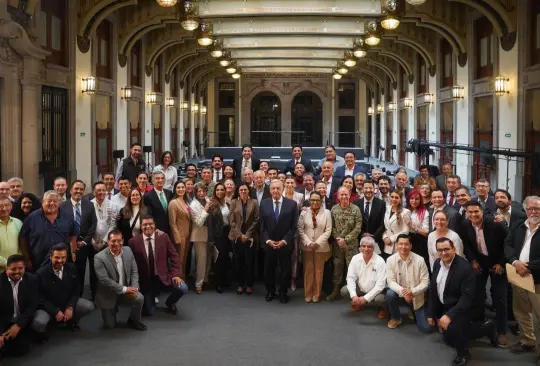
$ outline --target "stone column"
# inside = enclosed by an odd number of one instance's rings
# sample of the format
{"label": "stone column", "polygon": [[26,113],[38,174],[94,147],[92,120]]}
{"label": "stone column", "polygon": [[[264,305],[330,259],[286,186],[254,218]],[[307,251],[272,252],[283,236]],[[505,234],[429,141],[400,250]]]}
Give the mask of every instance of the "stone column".
{"label": "stone column", "polygon": [[[426,137],[428,141],[439,141],[441,128],[440,127],[440,111],[441,107],[440,103],[439,82],[439,73],[437,73],[434,77],[429,76],[428,83],[428,90],[432,95],[432,104],[427,106],[428,110],[426,132]],[[440,156],[440,149],[434,149],[434,155],[430,156],[430,164],[434,165],[438,165],[439,160]]]}
{"label": "stone column", "polygon": [[216,116],[217,116],[216,99],[216,87],[215,79],[213,79],[208,82],[207,87],[207,113],[206,117],[208,132],[214,132],[209,134],[209,138],[208,145],[212,147],[217,146],[220,136],[220,135],[215,132],[220,132]]}
{"label": "stone column", "polygon": [[116,136],[115,145],[115,150],[123,150],[126,157],[129,155],[129,147],[130,143],[129,139],[130,133],[130,127],[128,123],[128,103],[130,103],[121,97],[123,97],[121,89],[129,85],[129,68],[127,64],[122,68],[117,61],[116,74],[116,123],[115,132]]}
{"label": "stone column", "polygon": [[[457,74],[456,81],[457,85],[464,87],[463,94],[464,98],[460,99],[455,102],[454,124],[454,142],[462,144],[468,144],[472,141],[474,124],[473,126],[473,121],[469,121],[469,115],[472,102],[471,97],[472,95],[470,86],[469,67],[468,67],[470,60],[464,67],[456,66]],[[466,154],[462,152],[455,152],[456,174],[460,176],[463,184],[471,184],[472,174],[472,154]]]}
{"label": "stone column", "polygon": [[[367,108],[368,108],[366,95],[368,90],[365,81],[361,80],[358,80],[357,96],[356,100],[357,106],[357,113],[356,117],[357,121],[357,129],[360,133],[360,137],[358,142],[360,147],[365,149],[369,142],[372,136],[367,136],[367,129],[368,119]],[[368,153],[366,150],[366,154]]]}
{"label": "stone column", "polygon": [[205,136],[204,132],[205,120],[205,116],[202,112],[202,108],[204,103],[204,99],[202,93],[200,93],[199,98],[199,109],[198,113],[199,123],[199,144],[198,148],[199,154],[200,157],[204,156],[204,141],[206,136]]}
{"label": "stone column", "polygon": [[143,108],[144,110],[142,127],[143,131],[142,134],[143,146],[153,146],[152,153],[150,154],[144,154],[146,159],[148,159],[147,164],[154,165],[152,157],[154,156],[153,132],[154,126],[153,127],[152,110],[152,104],[148,103],[148,98],[149,94],[153,92],[153,80],[152,76],[147,76],[146,73],[144,77],[143,98]]}
{"label": "stone column", "polygon": [[331,81],[331,96],[330,100],[331,110],[331,131],[332,133],[329,139],[329,143],[335,146],[336,146],[336,142],[338,141],[334,132],[337,132],[336,117],[337,110],[336,109],[336,103],[335,99],[336,95],[336,83],[335,79],[331,76],[330,75]]}
{"label": "stone column", "polygon": [[286,132],[281,134],[281,146],[283,147],[292,146],[292,134],[288,131],[292,131],[292,98],[288,97],[281,99],[281,130]]}
{"label": "stone column", "polygon": [[196,150],[195,128],[196,124],[195,122],[196,114],[193,110],[193,105],[196,104],[196,99],[192,89],[190,87],[190,107],[189,111],[190,133],[190,140],[189,157],[192,158],[194,157]]}
{"label": "stone column", "polygon": [[[391,160],[392,155],[397,164],[399,161],[399,150],[401,146],[400,139],[401,122],[400,101],[398,97],[400,93],[401,87],[398,81],[398,87],[393,92],[393,99],[392,99],[395,104],[395,109],[392,113],[392,121],[388,121],[388,123],[392,123],[392,133],[393,135],[391,139],[392,144],[396,146],[395,150],[391,151],[389,155]],[[395,75],[399,75],[398,71]],[[382,103],[386,107],[386,103]],[[390,146],[386,147],[390,149]],[[386,114],[386,108],[385,111]]]}
{"label": "stone column", "polygon": [[385,160],[385,153],[387,149],[390,149],[390,146],[387,146],[387,124],[393,124],[393,121],[387,119],[386,107],[386,103],[384,103],[384,95],[379,93],[379,103],[384,109],[379,113],[375,105],[374,114],[379,116],[380,124],[380,140],[381,146],[386,150],[383,152],[381,151],[377,157],[378,159],[382,155],[383,159],[380,160]]}
{"label": "stone column", "polygon": [[163,147],[162,151],[170,151],[172,138],[171,135],[171,114],[170,107],[167,106],[167,101],[171,96],[171,82],[167,83],[164,83],[164,105],[160,107],[162,107],[163,114],[162,121],[163,121],[162,128],[162,141]]}
{"label": "stone column", "polygon": [[[40,98],[41,89],[39,85],[33,82],[27,82],[23,81],[21,85],[23,106],[22,111],[22,128],[21,141],[23,150],[22,153],[22,175],[21,177],[24,181],[24,190],[28,192],[41,192],[43,187],[41,178],[39,174],[39,168],[38,164],[42,159],[42,146],[40,142],[42,138],[41,123],[39,116],[41,106],[39,102]],[[25,68],[28,63],[32,63],[31,59],[24,59]]]}
{"label": "stone column", "polygon": [[367,106],[372,108],[373,114],[369,115],[368,116],[368,123],[371,123],[372,129],[371,127],[371,132],[372,132],[370,137],[371,141],[371,154],[370,152],[371,157],[377,158],[376,154],[378,146],[376,136],[377,136],[376,127],[375,106],[375,102],[374,98],[370,98],[370,104],[371,105]]}
{"label": "stone column", "polygon": [[177,125],[178,140],[179,152],[177,157],[180,162],[185,156],[185,149],[183,143],[185,139],[185,135],[184,131],[185,127],[185,116],[186,110],[182,109],[183,102],[185,101],[184,96],[184,84],[180,81],[179,96],[179,103],[177,117],[178,118]]}
{"label": "stone column", "polygon": [[[414,83],[409,83],[408,88],[408,97],[412,100],[411,106],[408,110],[407,141],[417,138],[417,128],[418,124],[417,117],[416,85],[416,77]],[[415,170],[417,167],[417,156],[413,153],[405,153],[405,163],[408,168]],[[405,148],[408,146],[407,142],[401,141],[400,140],[401,148]]]}

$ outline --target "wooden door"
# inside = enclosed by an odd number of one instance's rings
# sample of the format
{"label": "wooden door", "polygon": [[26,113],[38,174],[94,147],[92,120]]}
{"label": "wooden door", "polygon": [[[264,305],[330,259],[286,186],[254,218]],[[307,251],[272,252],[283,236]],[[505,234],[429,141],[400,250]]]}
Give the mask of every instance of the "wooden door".
{"label": "wooden door", "polygon": [[161,128],[154,128],[154,144],[153,149],[155,158],[154,159],[154,165],[156,165],[160,164],[161,160],[162,150]]}

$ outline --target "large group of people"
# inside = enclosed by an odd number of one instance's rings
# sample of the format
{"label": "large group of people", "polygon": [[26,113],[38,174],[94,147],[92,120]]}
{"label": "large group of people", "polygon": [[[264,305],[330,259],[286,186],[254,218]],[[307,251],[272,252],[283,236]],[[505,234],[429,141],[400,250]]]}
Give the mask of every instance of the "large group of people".
{"label": "large group of people", "polygon": [[[475,196],[446,163],[438,176],[430,177],[428,166],[421,166],[419,175],[411,180],[403,167],[390,177],[382,169],[357,163],[354,152],[346,152],[342,159],[331,144],[325,148],[325,157],[316,165],[302,155],[302,146],[292,146],[292,157],[283,171],[255,157],[251,145],[242,146],[241,155],[228,166],[219,154],[212,157],[210,167],[186,166],[186,177],[179,179],[170,151],[163,153],[160,163],[150,173],[141,157],[142,146],[133,143],[129,156],[120,162],[116,174],[107,173],[87,191],[85,182],[57,177],[52,189],[39,198],[25,191],[22,179],[15,177],[0,183],[0,316],[0,354],[26,354],[33,340],[46,341],[52,329],[60,325],[78,331],[80,318],[100,308],[104,327],[114,329],[119,305],[132,308],[126,325],[141,331],[148,329],[141,319],[154,314],[162,291],[171,292],[164,304],[168,313],[177,314],[176,302],[188,291],[188,284],[198,295],[212,287],[221,295],[234,279],[237,295],[253,295],[255,279],[263,280],[266,301],[290,302],[288,292],[303,286],[305,303],[349,299],[351,311],[357,312],[373,306],[377,318],[387,321],[388,329],[398,328],[403,322],[400,306],[410,307],[409,316],[422,332],[440,331],[446,343],[457,349],[454,365],[465,365],[471,357],[469,341],[486,336],[494,347],[508,347],[509,319],[518,321],[520,340],[509,348],[512,353],[534,352],[536,345],[532,313],[540,314],[540,284],[534,293],[508,283],[505,266],[508,262],[523,277],[532,275],[535,283],[540,283],[540,238],[536,234],[540,220],[540,197],[527,197],[522,205],[512,201],[510,193],[500,188],[493,192],[485,178],[475,182]],[[495,321],[486,319],[486,286],[488,277]],[[89,271],[90,297],[83,298],[87,267]]]}

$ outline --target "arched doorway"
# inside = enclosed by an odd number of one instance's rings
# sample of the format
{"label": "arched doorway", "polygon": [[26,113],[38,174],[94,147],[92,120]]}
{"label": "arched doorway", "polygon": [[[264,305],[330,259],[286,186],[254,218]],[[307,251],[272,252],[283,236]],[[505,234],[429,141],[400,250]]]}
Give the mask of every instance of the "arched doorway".
{"label": "arched doorway", "polygon": [[300,144],[304,146],[322,146],[323,137],[322,134],[323,107],[321,99],[315,93],[308,91],[304,91],[297,94],[294,98],[292,104],[292,131],[300,131],[304,133],[293,133],[291,137],[292,144]]}
{"label": "arched doorway", "polygon": [[266,91],[258,94],[254,97],[251,103],[251,143],[255,146],[264,146],[268,147],[281,146],[281,105],[279,97],[273,92]]}

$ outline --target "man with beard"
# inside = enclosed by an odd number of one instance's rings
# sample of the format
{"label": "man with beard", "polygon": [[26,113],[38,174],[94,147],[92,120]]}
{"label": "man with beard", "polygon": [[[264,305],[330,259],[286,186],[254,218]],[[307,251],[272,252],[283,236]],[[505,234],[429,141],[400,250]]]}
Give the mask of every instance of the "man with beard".
{"label": "man with beard", "polygon": [[121,177],[126,177],[130,180],[132,185],[134,186],[138,185],[136,179],[139,173],[146,171],[146,165],[145,160],[141,158],[142,152],[142,145],[138,143],[132,143],[130,150],[130,157],[124,158],[118,166],[116,174],[116,181],[118,182]]}
{"label": "man with beard", "polygon": [[388,176],[384,175],[379,178],[378,183],[378,191],[375,197],[376,197],[382,200],[386,205],[390,204],[389,196],[391,195],[389,194],[390,188],[390,179]]}
{"label": "man with beard", "polygon": [[509,228],[513,223],[526,219],[526,215],[523,209],[522,205],[512,201],[510,193],[508,191],[501,189],[497,189],[495,193],[494,197],[497,208],[497,210],[495,213],[495,222],[505,222]]}
{"label": "man with beard", "polygon": [[305,173],[303,177],[303,186],[301,187],[296,188],[295,191],[303,194],[304,196],[304,204],[305,206],[309,206],[309,199],[311,194],[314,190],[315,188],[314,186],[315,182],[313,174],[309,173]]}
{"label": "man with beard", "polygon": [[[514,315],[519,324],[520,332],[520,341],[511,348],[510,351],[517,354],[528,352],[533,352],[536,348],[536,336],[534,333],[533,318],[532,313],[536,313],[536,317],[540,317],[540,237],[538,234],[540,223],[540,197],[536,196],[530,196],[525,199],[524,203],[527,219],[523,221],[517,221],[510,228],[510,232],[505,241],[505,254],[507,262],[513,266],[521,277],[532,275],[535,285],[535,292],[530,292],[518,286],[512,285],[513,291],[513,303]],[[540,355],[537,355],[536,364],[540,364]]]}

